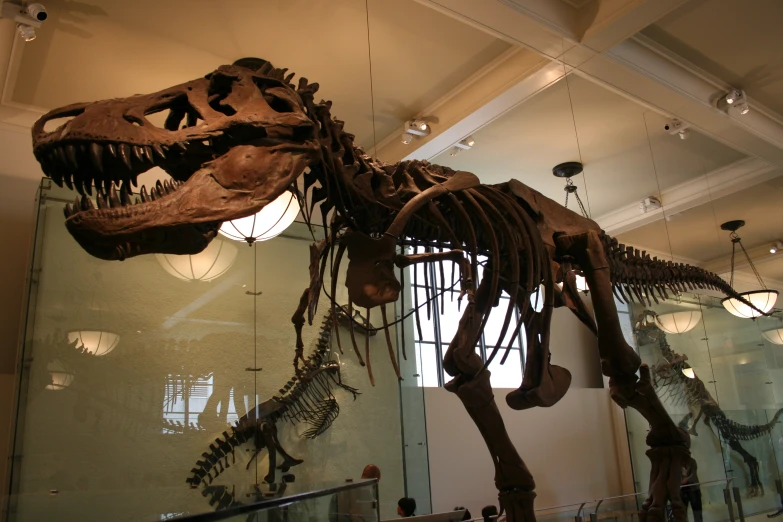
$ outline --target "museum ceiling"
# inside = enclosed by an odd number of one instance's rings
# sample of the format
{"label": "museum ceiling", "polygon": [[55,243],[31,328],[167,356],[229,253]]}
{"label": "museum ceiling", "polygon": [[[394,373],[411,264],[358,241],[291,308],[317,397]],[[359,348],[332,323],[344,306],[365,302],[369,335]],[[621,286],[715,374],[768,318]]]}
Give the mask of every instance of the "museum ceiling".
{"label": "museum ceiling", "polygon": [[[338,2],[233,0],[228,2],[193,0],[184,9],[180,3],[108,0],[46,2],[51,15],[33,43],[14,45],[4,104],[40,111],[74,102],[150,92],[203,75],[219,65],[244,56],[261,56],[321,84],[319,95],[334,102],[333,112],[367,149],[377,145],[383,159],[400,160],[405,154],[477,173],[485,184],[516,178],[561,202],[563,182],[549,173],[560,162],[582,160],[586,173],[576,180],[591,216],[599,221],[637,206],[646,197],[703,183],[708,196],[667,213],[668,220],[641,221],[616,233],[625,241],[656,252],[692,260],[719,271],[727,269],[729,244],[718,223],[743,217],[748,223],[742,234],[764,277],[783,282],[783,260],[769,254],[768,245],[783,238],[780,170],[783,165],[783,140],[743,123],[701,114],[686,96],[660,93],[664,80],[635,89],[621,77],[606,77],[607,65],[594,58],[563,80],[563,63],[541,58],[551,49],[563,49],[570,33],[584,35],[582,50],[603,49],[585,20],[604,28],[599,2],[565,0],[535,14],[536,2],[521,0],[493,3],[480,13],[461,0],[368,0],[342,0]],[[646,23],[611,22],[630,41],[641,28],[641,39],[674,53],[729,85],[744,88],[755,104],[783,114],[783,62],[778,55],[783,43],[774,25],[783,15],[778,1],[764,0],[743,5],[743,16],[737,17],[729,0],[668,1],[675,8],[659,12]],[[421,115],[430,119],[434,137],[453,133],[452,144],[471,133],[477,145],[453,157],[450,145],[416,156],[416,143],[406,149],[398,143],[404,121]],[[546,81],[483,120],[479,117],[467,131],[453,123],[462,117],[466,121],[501,99],[500,93],[536,70],[550,75]],[[717,174],[736,171],[753,178],[757,161],[765,165],[748,186],[708,193]],[[686,140],[663,130],[671,114],[694,123]],[[552,20],[539,35],[536,25],[551,14]],[[501,74],[516,62],[523,72]],[[563,38],[545,39],[554,32]],[[769,111],[770,119],[783,120]]]}

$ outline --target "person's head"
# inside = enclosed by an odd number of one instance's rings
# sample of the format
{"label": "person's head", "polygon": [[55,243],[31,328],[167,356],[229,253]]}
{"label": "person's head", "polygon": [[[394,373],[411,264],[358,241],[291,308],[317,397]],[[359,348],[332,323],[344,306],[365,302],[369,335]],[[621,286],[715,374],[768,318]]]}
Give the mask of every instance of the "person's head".
{"label": "person's head", "polygon": [[415,515],[416,504],[415,499],[406,497],[404,497],[400,499],[399,498],[397,512],[399,516],[404,517],[411,517]]}
{"label": "person's head", "polygon": [[380,482],[381,474],[380,470],[377,465],[372,464],[368,464],[364,469],[361,476],[362,479],[376,479]]}
{"label": "person's head", "polygon": [[489,505],[482,508],[481,514],[484,520],[484,522],[488,522],[496,520],[498,515],[498,509],[493,505]]}
{"label": "person's head", "polygon": [[463,516],[461,520],[464,521],[469,521],[472,519],[472,515],[468,509],[464,507],[458,506],[453,509],[453,511],[465,510]]}

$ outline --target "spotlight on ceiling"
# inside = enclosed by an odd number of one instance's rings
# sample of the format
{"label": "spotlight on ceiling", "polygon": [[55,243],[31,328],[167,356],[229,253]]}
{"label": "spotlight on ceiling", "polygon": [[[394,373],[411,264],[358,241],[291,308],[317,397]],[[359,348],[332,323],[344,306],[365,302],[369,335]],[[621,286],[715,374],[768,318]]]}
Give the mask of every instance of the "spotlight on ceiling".
{"label": "spotlight on ceiling", "polygon": [[454,144],[453,148],[450,155],[455,157],[460,151],[465,150],[470,150],[474,146],[475,142],[472,136],[468,136],[470,137],[465,138]]}
{"label": "spotlight on ceiling", "polygon": [[780,252],[778,251],[783,251],[783,241],[778,241],[769,249],[770,253],[774,254]]}
{"label": "spotlight on ceiling", "polygon": [[664,124],[664,129],[671,135],[678,135],[682,139],[687,139],[689,131],[690,124],[675,118],[668,121]]}
{"label": "spotlight on ceiling", "polygon": [[404,144],[410,144],[417,137],[425,137],[431,133],[431,127],[425,120],[410,120],[405,123],[401,139]]}
{"label": "spotlight on ceiling", "polygon": [[718,108],[725,110],[726,112],[733,107],[740,115],[744,115],[750,112],[750,108],[748,104],[745,92],[739,89],[732,89],[732,90],[719,99],[717,104]]}
{"label": "spotlight on ceiling", "polygon": [[17,31],[22,39],[26,42],[35,41],[36,35],[35,29],[31,26],[23,24],[17,24]]}
{"label": "spotlight on ceiling", "polygon": [[36,33],[35,29],[41,26],[41,22],[47,20],[48,15],[45,7],[38,3],[33,3],[26,6],[6,1],[0,6],[0,18],[5,18],[16,22],[16,26],[17,32],[22,39],[27,42],[33,41],[36,37]]}

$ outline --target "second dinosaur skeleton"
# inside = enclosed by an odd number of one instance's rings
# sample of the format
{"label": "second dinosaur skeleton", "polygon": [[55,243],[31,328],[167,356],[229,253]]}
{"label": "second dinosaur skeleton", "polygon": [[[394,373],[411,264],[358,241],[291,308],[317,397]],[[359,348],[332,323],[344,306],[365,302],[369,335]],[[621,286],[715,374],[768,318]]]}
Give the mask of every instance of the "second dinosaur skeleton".
{"label": "second dinosaur skeleton", "polygon": [[662,360],[651,367],[653,384],[662,401],[675,405],[685,405],[690,412],[679,423],[680,427],[687,430],[690,435],[697,436],[696,427],[700,419],[711,429],[714,425],[721,439],[734,451],[740,455],[748,468],[750,480],[748,497],[764,496],[764,488],[759,473],[759,461],[742,446],[740,441],[753,440],[770,434],[783,413],[783,409],[778,410],[770,421],[761,425],[743,425],[728,418],[698,376],[688,377],[681,370],[690,368],[687,355],[676,353],[667,342],[666,334],[657,327],[654,319],[656,314],[649,310],[644,310],[635,323],[634,329],[639,345],[656,344],[661,353]]}
{"label": "second dinosaur skeleton", "polygon": [[[330,348],[330,340],[333,323],[331,313],[324,319],[315,350],[304,362],[304,367],[279,390],[279,394],[253,408],[220,437],[216,438],[191,471],[191,476],[186,481],[193,487],[211,484],[220,473],[230,466],[229,457],[235,462],[234,449],[248,441],[252,441],[255,447],[254,454],[246,466],[249,467],[261,450],[267,449],[269,456],[268,474],[263,479],[268,483],[274,482],[276,469],[286,472],[303,461],[288,454],[281,446],[277,432],[277,421],[284,420],[294,423],[303,422],[309,426],[302,436],[309,439],[316,438],[329,428],[339,413],[339,406],[332,390],[333,384],[348,391],[356,398],[358,390],[341,382],[339,363],[325,360]],[[275,466],[278,452],[282,458],[280,465]]]}
{"label": "second dinosaur skeleton", "polygon": [[[302,214],[309,224],[316,204],[323,218],[324,238],[311,246],[310,279],[292,319],[298,336],[294,363],[297,373],[307,370],[300,330],[314,318],[328,264],[332,279],[329,293],[332,321],[337,321],[335,295],[340,263],[346,254],[349,317],[356,306],[366,308],[365,322],[369,326],[372,308],[380,308],[389,354],[399,377],[385,306],[397,301],[406,284],[394,272],[414,264],[456,262],[461,293],[468,300],[442,365],[452,379],[445,387],[458,396],[484,439],[492,458],[500,503],[511,522],[534,521],[535,481],[512,443],[495,402],[487,368],[507,339],[509,350],[524,323],[527,334],[527,360],[522,386],[506,395],[507,405],[516,410],[554,405],[566,393],[572,379],[568,370],[550,363],[550,325],[554,306],[567,306],[596,335],[603,373],[608,376],[611,396],[620,406],[636,408],[649,422],[650,493],[640,512],[640,522],[662,522],[667,502],[671,502],[676,522],[684,522],[687,516],[678,491],[682,464],[689,454],[689,435],[675,425],[654,392],[650,371],[624,339],[613,296],[649,302],[686,289],[713,288],[752,306],[716,275],[694,267],[657,260],[606,235],[595,222],[573,212],[517,180],[491,185],[481,184],[476,175],[420,161],[380,162],[365,154],[331,114],[331,102],[315,100],[319,85],[277,68],[262,59],[244,59],[201,78],[151,94],[72,105],[48,112],[33,127],[34,153],[46,174],[58,184],[77,189],[83,196],[65,207],[66,228],[87,252],[102,259],[117,260],[149,253],[195,254],[207,247],[222,222],[253,215],[303,180]],[[476,344],[503,291],[510,295],[496,346],[486,362],[475,353]],[[173,178],[131,200],[131,187],[139,174],[158,165]],[[575,269],[583,273],[591,291],[595,322],[575,287]],[[362,358],[351,328],[353,348],[373,380],[368,340]],[[530,295],[544,287],[543,307],[539,313],[530,306]],[[169,110],[164,127],[155,126],[146,116]],[[51,132],[43,129],[48,120],[71,118]],[[479,255],[488,258],[481,281],[477,280]],[[521,318],[514,329],[510,324],[516,308]],[[413,255],[399,253],[405,245],[415,247]],[[85,193],[96,189],[95,203]],[[437,250],[417,254],[421,247]]]}

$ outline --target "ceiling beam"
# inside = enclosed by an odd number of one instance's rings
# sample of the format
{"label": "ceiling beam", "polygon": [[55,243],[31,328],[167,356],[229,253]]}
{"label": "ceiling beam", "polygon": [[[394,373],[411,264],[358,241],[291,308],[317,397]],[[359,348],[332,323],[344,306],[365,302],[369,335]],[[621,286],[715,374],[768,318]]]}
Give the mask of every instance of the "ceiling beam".
{"label": "ceiling beam", "polygon": [[783,174],[783,169],[757,158],[746,158],[665,190],[659,194],[650,194],[659,198],[662,204],[661,208],[645,212],[640,209],[640,202],[633,203],[594,219],[605,231],[614,235],[620,234],[687,210],[767,181]]}
{"label": "ceiling beam", "polygon": [[417,159],[430,159],[451,148],[458,142],[552,84],[563,78],[564,67],[524,48],[514,47],[503,54],[421,112],[413,119],[424,119],[430,123],[431,134],[425,137],[417,138],[410,144],[406,145],[401,142],[402,129],[388,136],[378,144],[376,154],[379,159],[389,162]]}
{"label": "ceiling beam", "polygon": [[[649,24],[679,5],[677,1],[663,0],[657,7],[654,1],[619,0],[607,3],[607,9],[614,5],[613,10],[597,17],[585,33],[586,39],[580,42],[577,30],[560,20],[543,17],[537,2],[522,0],[506,0],[495,2],[476,2],[472,0],[416,0],[421,3],[505,40],[523,46],[550,59],[563,61],[576,69],[575,73],[663,115],[681,119],[718,141],[747,154],[757,156],[775,165],[783,166],[783,118],[754,101],[749,93],[751,112],[743,116],[726,113],[717,109],[714,103],[731,87],[640,35],[619,42],[608,49],[604,48],[645,24]],[[587,13],[594,2],[576,11]]]}

